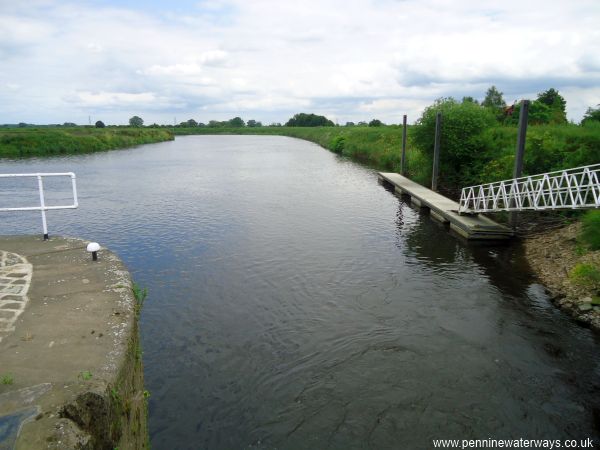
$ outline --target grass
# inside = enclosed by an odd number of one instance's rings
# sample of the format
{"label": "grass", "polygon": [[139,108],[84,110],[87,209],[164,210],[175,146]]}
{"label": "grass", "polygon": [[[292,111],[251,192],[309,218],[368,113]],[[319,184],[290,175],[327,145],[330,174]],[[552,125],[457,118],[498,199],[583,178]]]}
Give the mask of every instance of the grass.
{"label": "grass", "polygon": [[[333,152],[378,170],[400,172],[402,136],[402,127],[398,126],[370,127],[356,126],[354,127],[276,127],[212,128],[175,128],[173,132],[177,135],[206,134],[281,135],[303,139],[313,142]],[[408,176],[419,183],[426,184],[430,183],[431,159],[411,143],[411,126],[408,130],[406,160]]]}
{"label": "grass", "polygon": [[584,286],[592,288],[595,287],[600,286],[600,270],[596,267],[594,265],[582,263],[578,263],[571,271],[569,274],[569,277],[578,284]]}
{"label": "grass", "polygon": [[580,242],[590,250],[600,250],[600,210],[590,210],[582,217],[582,230],[579,238]]}
{"label": "grass", "polygon": [[[259,127],[225,128],[200,127],[190,128],[173,128],[175,135],[205,134],[282,135],[308,140],[343,156],[381,171],[400,171],[402,127],[393,125],[381,127]],[[523,175],[528,175],[598,163],[600,159],[600,126],[581,126],[566,124],[562,125],[532,125],[528,127]],[[518,127],[512,126],[496,125],[485,130],[479,138],[482,152],[465,158],[464,166],[470,169],[451,177],[445,177],[441,173],[441,183],[446,178],[452,178],[457,184],[442,186],[451,189],[467,185],[491,182],[512,178]],[[426,151],[416,146],[413,140],[415,126],[409,126],[407,142],[407,176],[422,185],[430,185],[432,166],[432,160]]]}
{"label": "grass", "polygon": [[95,152],[128,147],[174,139],[172,132],[166,129],[117,127],[99,128],[88,127],[58,128],[40,128],[29,127],[25,128],[0,128],[0,158],[14,158]]}
{"label": "grass", "polygon": [[84,381],[89,381],[91,378],[92,380],[93,375],[90,371],[86,370],[79,373],[79,378],[80,378]]}
{"label": "grass", "polygon": [[133,283],[132,287],[132,291],[134,296],[135,302],[135,312],[138,317],[142,309],[148,293],[147,288],[141,288],[137,283]]}
{"label": "grass", "polygon": [[11,375],[13,374],[4,374],[1,379],[1,383],[4,385],[12,385],[14,382],[14,377]]}

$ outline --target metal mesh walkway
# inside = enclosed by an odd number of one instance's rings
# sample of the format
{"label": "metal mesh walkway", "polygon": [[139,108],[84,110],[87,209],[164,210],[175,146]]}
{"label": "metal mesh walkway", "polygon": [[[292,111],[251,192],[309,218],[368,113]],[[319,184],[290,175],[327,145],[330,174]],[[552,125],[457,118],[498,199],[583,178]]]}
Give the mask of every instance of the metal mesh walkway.
{"label": "metal mesh walkway", "polygon": [[506,211],[542,210],[577,209],[600,208],[600,164],[593,165],[529,176],[463,188],[459,204],[459,213],[472,213]]}

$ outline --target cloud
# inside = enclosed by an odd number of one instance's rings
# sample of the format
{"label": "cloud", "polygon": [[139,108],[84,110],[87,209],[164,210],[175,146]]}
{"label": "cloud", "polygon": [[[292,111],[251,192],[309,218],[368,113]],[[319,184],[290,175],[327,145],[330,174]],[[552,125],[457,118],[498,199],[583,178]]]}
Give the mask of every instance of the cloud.
{"label": "cloud", "polygon": [[88,115],[103,114],[105,122],[126,123],[131,114],[145,115],[146,122],[171,122],[174,112],[203,121],[249,115],[264,122],[283,122],[299,110],[331,115],[342,122],[374,119],[397,123],[405,112],[414,120],[437,97],[470,95],[481,99],[489,86],[495,84],[509,102],[555,87],[566,96],[568,117],[579,120],[587,107],[599,103],[600,56],[600,10],[596,0],[580,0],[576,2],[518,1],[488,2],[428,0],[339,0],[294,2],[225,0],[176,2],[126,0],[121,2],[37,0],[32,4],[0,4],[0,86],[7,87],[0,92],[0,122],[86,122]]}

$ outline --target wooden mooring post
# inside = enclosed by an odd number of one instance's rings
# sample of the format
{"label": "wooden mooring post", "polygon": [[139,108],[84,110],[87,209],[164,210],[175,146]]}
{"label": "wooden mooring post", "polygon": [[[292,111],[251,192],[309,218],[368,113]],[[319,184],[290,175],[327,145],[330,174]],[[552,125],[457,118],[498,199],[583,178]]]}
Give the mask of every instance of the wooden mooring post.
{"label": "wooden mooring post", "polygon": [[442,116],[440,111],[436,115],[435,141],[434,146],[433,169],[432,178],[432,190],[437,192],[437,184],[439,172],[440,145],[441,133],[441,124]]}
{"label": "wooden mooring post", "polygon": [[406,174],[406,153],[407,131],[407,115],[403,115],[403,129],[402,142],[401,165],[401,175],[405,176]]}
{"label": "wooden mooring post", "polygon": [[[528,121],[528,112],[530,101],[528,100],[522,100],[519,115],[519,121],[518,134],[513,174],[513,178],[518,178],[522,176],[523,163],[527,129]],[[516,229],[518,222],[518,212],[511,212],[509,220],[513,229]]]}

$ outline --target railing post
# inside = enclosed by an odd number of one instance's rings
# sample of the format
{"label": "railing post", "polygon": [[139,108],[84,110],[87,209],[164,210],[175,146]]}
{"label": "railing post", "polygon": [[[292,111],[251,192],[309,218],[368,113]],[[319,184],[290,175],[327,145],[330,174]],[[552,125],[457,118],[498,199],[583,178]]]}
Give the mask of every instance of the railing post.
{"label": "railing post", "polygon": [[405,176],[406,172],[406,152],[407,130],[407,115],[403,115],[403,128],[402,143],[401,166],[401,175]]}
{"label": "railing post", "polygon": [[437,191],[437,180],[439,172],[440,145],[441,133],[441,118],[442,120],[441,112],[437,112],[436,117],[435,140],[434,147],[433,168],[432,179],[432,190]]}
{"label": "railing post", "polygon": [[[519,121],[518,134],[513,175],[513,179],[520,178],[522,174],[524,154],[528,119],[529,100],[522,100],[519,116]],[[518,213],[513,211],[510,215],[510,223],[513,228],[516,228],[518,223]],[[513,198],[513,200],[516,206],[516,199]]]}
{"label": "railing post", "polygon": [[48,234],[46,216],[44,196],[42,176],[38,174],[37,176],[40,200],[40,204],[42,217],[43,229],[43,239],[48,240],[49,238]]}

